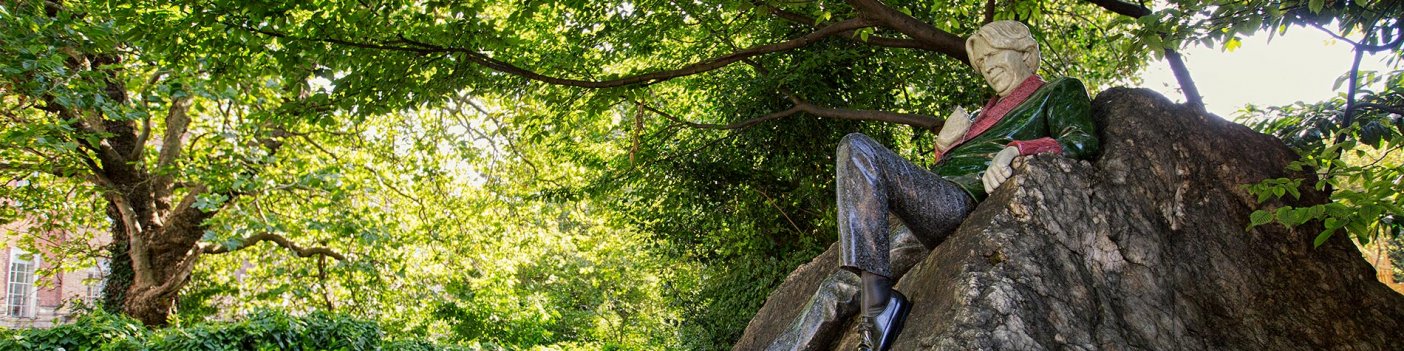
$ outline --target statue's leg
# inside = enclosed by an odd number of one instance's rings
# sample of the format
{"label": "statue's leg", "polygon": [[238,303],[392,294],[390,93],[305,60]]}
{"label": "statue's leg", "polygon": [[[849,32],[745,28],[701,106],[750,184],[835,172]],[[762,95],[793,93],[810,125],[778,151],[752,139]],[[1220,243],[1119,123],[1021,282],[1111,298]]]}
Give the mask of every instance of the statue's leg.
{"label": "statue's leg", "polygon": [[[895,274],[905,273],[929,252],[930,248],[958,225],[973,203],[965,192],[956,185],[907,161],[869,138],[860,134],[850,134],[841,141],[838,151],[837,177],[840,237],[844,267],[826,279],[807,303],[799,316],[783,334],[769,346],[766,350],[818,350],[827,347],[842,325],[860,307],[856,298],[861,290],[859,272],[867,271],[896,279]],[[923,213],[934,215],[937,219],[920,218]]]}
{"label": "statue's leg", "polygon": [[860,350],[886,350],[902,328],[910,303],[903,295],[892,289],[896,282],[892,262],[888,215],[895,214],[914,231],[929,236],[939,236],[929,241],[933,246],[956,228],[972,206],[969,195],[957,185],[915,165],[861,134],[850,134],[841,141],[837,155],[837,173],[838,223],[844,268],[856,271],[860,274],[861,307],[862,315],[859,326],[861,333]]}
{"label": "statue's leg", "polygon": [[837,156],[837,168],[838,226],[845,268],[895,278],[891,264],[888,214],[894,214],[904,222],[921,241],[932,247],[954,230],[973,207],[974,203],[966,192],[957,185],[913,164],[864,135],[854,133],[847,136],[841,141]]}

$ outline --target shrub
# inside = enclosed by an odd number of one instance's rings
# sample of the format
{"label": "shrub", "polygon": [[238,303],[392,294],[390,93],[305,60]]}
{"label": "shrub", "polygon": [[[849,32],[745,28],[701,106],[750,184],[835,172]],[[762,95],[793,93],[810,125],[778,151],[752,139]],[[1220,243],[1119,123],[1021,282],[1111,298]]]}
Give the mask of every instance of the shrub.
{"label": "shrub", "polygon": [[341,351],[370,350],[400,350],[427,351],[448,349],[425,341],[405,340],[387,341],[377,324],[343,315],[316,312],[305,316],[292,316],[280,311],[256,311],[240,321],[203,323],[185,327],[176,327],[152,331],[136,321],[126,317],[98,310],[82,314],[74,322],[49,329],[30,329],[0,330],[0,350],[106,350],[117,351],[134,350],[171,351],[198,350],[218,351],[227,350],[336,350]]}

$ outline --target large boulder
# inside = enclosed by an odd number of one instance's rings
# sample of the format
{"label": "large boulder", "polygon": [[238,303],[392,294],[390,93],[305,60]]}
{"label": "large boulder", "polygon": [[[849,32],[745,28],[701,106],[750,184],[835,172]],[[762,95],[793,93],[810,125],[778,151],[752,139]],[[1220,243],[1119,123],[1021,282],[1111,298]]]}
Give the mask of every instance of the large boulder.
{"label": "large boulder", "polygon": [[[1404,297],[1375,280],[1375,273],[1345,235],[1337,235],[1317,249],[1311,243],[1321,229],[1317,223],[1290,230],[1274,224],[1247,229],[1251,211],[1281,203],[1258,204],[1242,185],[1287,175],[1283,169],[1296,155],[1277,139],[1171,102],[1149,90],[1117,88],[1101,93],[1092,104],[1104,151],[1093,163],[1050,156],[1033,156],[1017,168],[1019,173],[978,207],[960,228],[900,279],[896,287],[914,301],[914,308],[893,350],[1042,349],[1108,349],[1248,350],[1317,349],[1404,350],[1404,338],[1397,334],[1404,319]],[[736,346],[737,351],[757,349],[791,322],[818,282],[834,271],[838,263],[836,246],[795,272],[768,299]],[[851,323],[836,332],[833,350],[855,350],[857,336]],[[1312,189],[1303,189],[1299,203],[1323,203],[1327,196]]]}

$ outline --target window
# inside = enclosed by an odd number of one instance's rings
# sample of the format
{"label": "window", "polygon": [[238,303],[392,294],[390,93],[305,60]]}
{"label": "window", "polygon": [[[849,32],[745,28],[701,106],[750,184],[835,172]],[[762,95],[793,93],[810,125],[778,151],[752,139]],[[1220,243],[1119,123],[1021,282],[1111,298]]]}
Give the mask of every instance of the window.
{"label": "window", "polygon": [[32,317],[34,310],[35,283],[34,276],[38,263],[38,257],[16,248],[11,248],[10,255],[9,280],[7,285],[6,306],[6,315],[13,317]]}
{"label": "window", "polygon": [[101,298],[102,292],[105,287],[105,281],[109,268],[107,258],[98,258],[96,261],[96,266],[89,269],[84,283],[87,287],[87,295],[84,300],[90,305],[95,306],[98,300]]}

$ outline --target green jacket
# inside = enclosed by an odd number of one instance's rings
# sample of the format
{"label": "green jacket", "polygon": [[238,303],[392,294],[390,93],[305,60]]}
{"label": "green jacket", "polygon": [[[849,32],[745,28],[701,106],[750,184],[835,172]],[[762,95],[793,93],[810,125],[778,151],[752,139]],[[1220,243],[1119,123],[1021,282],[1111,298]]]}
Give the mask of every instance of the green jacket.
{"label": "green jacket", "polygon": [[1062,77],[1047,82],[1021,103],[1008,112],[1001,120],[979,135],[958,145],[944,154],[934,169],[935,173],[960,185],[978,202],[987,197],[980,176],[985,171],[994,155],[1016,140],[1032,140],[1050,136],[1060,144],[1064,156],[1079,159],[1087,159],[1098,152],[1099,144],[1090,113],[1090,99],[1083,84],[1075,78]]}

